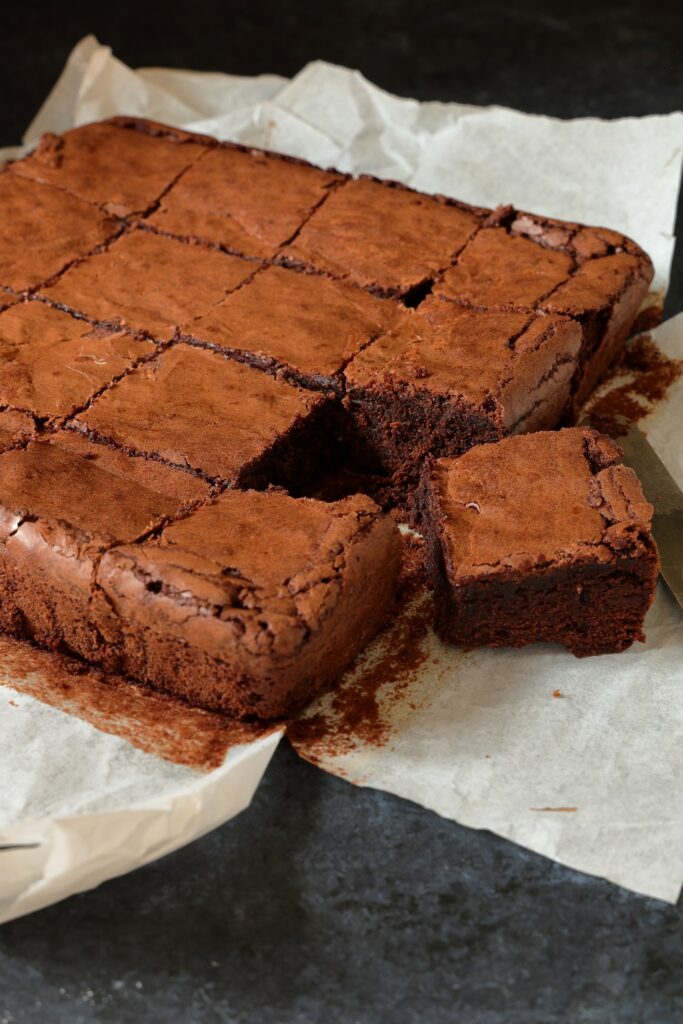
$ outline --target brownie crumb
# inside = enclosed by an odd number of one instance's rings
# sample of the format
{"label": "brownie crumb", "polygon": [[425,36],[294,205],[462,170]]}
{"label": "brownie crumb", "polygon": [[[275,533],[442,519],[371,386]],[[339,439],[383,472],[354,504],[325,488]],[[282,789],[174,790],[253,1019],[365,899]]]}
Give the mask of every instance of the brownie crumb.
{"label": "brownie crumb", "polygon": [[73,657],[37,648],[2,636],[0,640],[0,654],[4,668],[3,684],[57,709],[80,718],[102,732],[119,736],[137,749],[170,762],[202,772],[208,772],[220,767],[232,747],[259,739],[275,727],[239,721],[224,715],[192,707],[179,700],[129,680],[112,676]]}
{"label": "brownie crumb", "polygon": [[427,657],[423,642],[431,628],[434,614],[433,601],[424,583],[424,542],[416,534],[403,535],[404,552],[402,576],[399,586],[397,615],[379,636],[376,646],[378,653],[367,658],[362,655],[336,686],[334,693],[323,701],[322,708],[289,724],[287,732],[289,738],[300,754],[316,765],[328,757],[343,756],[362,746],[384,747],[390,739],[392,710],[401,702]]}
{"label": "brownie crumb", "polygon": [[626,434],[630,425],[638,422],[650,412],[653,405],[665,398],[669,389],[680,377],[683,372],[683,360],[670,359],[657,346],[649,333],[638,337],[627,347],[621,360],[606,383],[608,389],[611,382],[627,377],[625,382],[608,390],[590,409],[591,424],[603,433],[616,437]]}

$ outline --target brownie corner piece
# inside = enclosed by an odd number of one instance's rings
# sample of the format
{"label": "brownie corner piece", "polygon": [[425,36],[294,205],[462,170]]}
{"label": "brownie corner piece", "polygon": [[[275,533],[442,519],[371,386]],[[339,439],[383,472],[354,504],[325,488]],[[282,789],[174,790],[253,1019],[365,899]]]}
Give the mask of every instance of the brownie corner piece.
{"label": "brownie corner piece", "polygon": [[292,498],[281,492],[230,491],[164,528],[160,535],[139,544],[110,548],[99,565],[97,581],[104,599],[99,603],[99,628],[120,657],[115,669],[203,707],[243,717],[273,719],[296,709],[316,690],[332,682],[383,625],[393,605],[401,557],[397,525],[363,495],[332,503]]}
{"label": "brownie corner piece", "polygon": [[437,631],[443,639],[464,647],[518,647],[538,641],[560,643],[577,656],[618,652],[643,639],[643,619],[653,599],[658,571],[658,555],[651,532],[652,507],[647,503],[635,473],[619,462],[621,451],[611,440],[584,427],[508,438],[475,448],[459,458],[438,460],[425,470],[421,493],[430,575],[437,597]]}
{"label": "brownie corner piece", "polygon": [[92,443],[75,432],[57,431],[22,446],[15,446],[0,453],[0,629],[17,637],[99,662],[103,659],[100,637],[90,618],[94,566],[103,553],[111,544],[131,542],[167,519],[206,498],[209,486],[187,474]]}

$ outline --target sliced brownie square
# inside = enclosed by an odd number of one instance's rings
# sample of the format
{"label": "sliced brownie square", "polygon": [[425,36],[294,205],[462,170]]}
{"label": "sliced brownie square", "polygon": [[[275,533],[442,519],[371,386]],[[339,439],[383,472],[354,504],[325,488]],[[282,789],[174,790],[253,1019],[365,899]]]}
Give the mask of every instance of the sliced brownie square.
{"label": "sliced brownie square", "polygon": [[438,460],[426,470],[422,500],[430,573],[437,596],[437,630],[442,638],[462,646],[520,646],[538,641],[561,643],[577,656],[621,651],[643,637],[643,618],[653,600],[659,561],[650,528],[652,511],[632,470],[618,463],[621,451],[611,440],[588,429],[576,428],[509,438],[475,448],[459,458]]}

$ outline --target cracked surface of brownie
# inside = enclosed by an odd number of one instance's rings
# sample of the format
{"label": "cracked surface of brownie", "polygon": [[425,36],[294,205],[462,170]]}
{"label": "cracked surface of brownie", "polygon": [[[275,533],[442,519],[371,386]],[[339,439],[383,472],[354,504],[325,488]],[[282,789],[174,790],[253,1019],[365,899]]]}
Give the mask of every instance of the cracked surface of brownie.
{"label": "cracked surface of brownie", "polygon": [[652,603],[658,571],[658,556],[651,533],[652,507],[646,502],[636,475],[619,462],[621,451],[613,441],[584,427],[504,439],[496,444],[478,446],[459,458],[438,460],[425,471],[422,493],[430,575],[437,594],[437,630],[443,638],[463,646],[520,646],[538,641],[561,643],[578,656],[621,651],[643,637],[643,617]]}
{"label": "cracked surface of brownie", "polygon": [[201,706],[249,717],[273,718],[303,703],[312,691],[328,685],[366,644],[391,612],[400,560],[398,529],[368,498],[359,495],[334,503],[292,498],[279,492],[228,491],[143,543],[110,549],[99,564],[97,579],[102,598],[95,608],[99,626],[117,659],[113,669],[139,677]]}
{"label": "cracked surface of brownie", "polygon": [[27,301],[11,307],[0,314],[0,405],[24,411],[39,419],[50,420],[71,416],[88,403],[98,392],[157,349],[152,342],[136,339],[124,331],[92,325],[39,301]]}

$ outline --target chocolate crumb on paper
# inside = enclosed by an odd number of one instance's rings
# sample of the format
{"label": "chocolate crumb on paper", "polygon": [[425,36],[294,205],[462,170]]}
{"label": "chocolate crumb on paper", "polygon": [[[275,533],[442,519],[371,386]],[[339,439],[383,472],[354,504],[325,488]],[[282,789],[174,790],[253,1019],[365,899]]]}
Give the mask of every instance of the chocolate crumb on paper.
{"label": "chocolate crumb on paper", "polygon": [[635,338],[628,344],[620,361],[600,390],[599,396],[588,404],[588,412],[591,423],[596,429],[613,437],[619,437],[627,433],[629,425],[636,423],[649,414],[653,406],[665,398],[670,387],[680,378],[683,371],[683,360],[670,358],[661,351],[648,333]]}
{"label": "chocolate crumb on paper", "polygon": [[559,806],[555,807],[548,806],[544,807],[535,807],[529,808],[530,811],[537,812],[575,812],[579,809],[575,806]]}
{"label": "chocolate crumb on paper", "polygon": [[393,620],[339,681],[334,691],[325,694],[311,705],[301,716],[288,724],[287,735],[299,754],[316,765],[327,758],[340,757],[365,746],[382,747],[386,745],[405,714],[411,714],[419,708],[418,694],[413,699],[410,689],[428,659],[435,661],[427,646],[434,615],[433,599],[424,582],[423,567],[423,540],[415,534],[403,537],[404,548],[403,573],[399,589],[398,608]]}
{"label": "chocolate crumb on paper", "polygon": [[80,718],[102,732],[117,735],[138,749],[168,761],[200,771],[209,771],[220,767],[231,747],[253,741],[273,731],[274,726],[260,726],[234,720],[223,715],[193,708],[173,698],[153,691],[139,684],[108,675],[73,658],[39,649],[9,638],[0,637],[0,683],[62,711]]}

